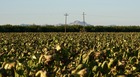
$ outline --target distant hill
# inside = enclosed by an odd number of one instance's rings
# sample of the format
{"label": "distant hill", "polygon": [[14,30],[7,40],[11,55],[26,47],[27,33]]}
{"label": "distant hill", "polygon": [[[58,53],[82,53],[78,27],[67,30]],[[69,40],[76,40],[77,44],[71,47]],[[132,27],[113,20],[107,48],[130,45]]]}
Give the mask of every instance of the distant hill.
{"label": "distant hill", "polygon": [[[84,22],[82,21],[77,20],[68,24],[69,25],[79,25],[84,26]],[[60,24],[56,24],[56,26],[64,25],[66,24],[58,23]],[[85,22],[85,26],[91,25]]]}
{"label": "distant hill", "polygon": [[20,24],[20,26],[30,26],[32,24]]}
{"label": "distant hill", "polygon": [[[77,20],[75,21],[70,23],[69,25],[80,25],[84,26],[84,22],[82,21]],[[85,26],[89,25],[91,24],[89,24],[85,22]]]}

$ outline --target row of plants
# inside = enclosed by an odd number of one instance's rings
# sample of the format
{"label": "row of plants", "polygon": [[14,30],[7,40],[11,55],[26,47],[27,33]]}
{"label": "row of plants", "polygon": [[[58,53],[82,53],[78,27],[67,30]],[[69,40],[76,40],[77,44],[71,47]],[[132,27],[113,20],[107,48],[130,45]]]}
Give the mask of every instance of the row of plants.
{"label": "row of plants", "polygon": [[54,77],[113,77],[117,76],[126,77],[136,77],[140,76],[140,33],[0,33],[0,77]]}
{"label": "row of plants", "polygon": [[[89,26],[91,25],[87,26],[73,25],[67,25],[66,27],[66,31],[69,32],[140,32],[140,26]],[[26,26],[14,25],[0,25],[0,32],[65,32],[65,25],[56,26],[52,25],[47,25],[43,26],[39,25],[30,25]]]}

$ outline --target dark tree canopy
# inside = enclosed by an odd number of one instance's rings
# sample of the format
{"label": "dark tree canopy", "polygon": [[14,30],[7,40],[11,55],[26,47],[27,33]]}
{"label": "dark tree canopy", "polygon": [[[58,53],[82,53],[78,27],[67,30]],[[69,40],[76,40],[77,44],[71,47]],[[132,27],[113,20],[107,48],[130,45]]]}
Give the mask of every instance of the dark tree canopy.
{"label": "dark tree canopy", "polygon": [[[67,32],[140,32],[140,26],[86,26],[74,25],[70,25],[72,26],[67,25],[66,30],[67,28]],[[7,24],[9,25],[1,25],[0,28],[0,32],[64,32],[65,30],[65,29],[64,25],[60,26],[48,25],[44,26],[36,25],[25,26],[13,25]]]}

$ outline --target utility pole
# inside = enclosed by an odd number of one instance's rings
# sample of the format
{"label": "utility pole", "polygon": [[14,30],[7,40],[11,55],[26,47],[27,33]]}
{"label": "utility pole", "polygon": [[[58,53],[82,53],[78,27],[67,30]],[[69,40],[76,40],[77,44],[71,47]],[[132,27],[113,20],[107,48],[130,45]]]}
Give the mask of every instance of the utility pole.
{"label": "utility pole", "polygon": [[67,20],[68,14],[66,14],[68,13],[64,14],[65,18],[65,32],[66,32]]}
{"label": "utility pole", "polygon": [[83,11],[83,21],[85,27],[85,15],[86,15]]}

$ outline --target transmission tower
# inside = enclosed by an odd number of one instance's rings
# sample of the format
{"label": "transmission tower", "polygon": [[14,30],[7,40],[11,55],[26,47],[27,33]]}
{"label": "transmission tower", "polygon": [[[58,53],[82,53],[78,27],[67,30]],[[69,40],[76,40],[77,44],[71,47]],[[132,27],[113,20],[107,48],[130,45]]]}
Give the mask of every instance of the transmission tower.
{"label": "transmission tower", "polygon": [[83,12],[82,16],[83,14],[83,21],[85,27],[85,15],[87,15]]}
{"label": "transmission tower", "polygon": [[64,14],[65,18],[65,32],[66,32],[67,20],[68,14],[66,14],[68,13]]}

